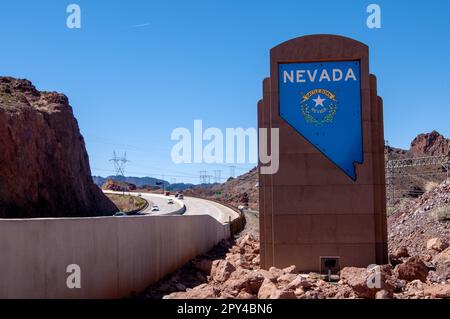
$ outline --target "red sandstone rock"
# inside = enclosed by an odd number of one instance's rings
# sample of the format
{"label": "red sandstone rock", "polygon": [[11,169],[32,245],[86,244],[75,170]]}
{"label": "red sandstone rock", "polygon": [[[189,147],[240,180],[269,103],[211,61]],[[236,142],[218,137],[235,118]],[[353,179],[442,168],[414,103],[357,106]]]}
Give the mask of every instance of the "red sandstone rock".
{"label": "red sandstone rock", "polygon": [[375,298],[377,292],[381,290],[385,290],[392,294],[393,286],[390,280],[391,272],[389,267],[383,266],[379,266],[369,270],[365,268],[350,267],[346,267],[342,269],[340,275],[343,282],[349,285],[355,292],[360,298]]}
{"label": "red sandstone rock", "polygon": [[[228,252],[227,259],[219,259],[214,262],[210,277],[206,283],[197,285],[194,289],[188,289],[184,292],[174,292],[164,298],[210,298],[233,299],[282,299],[289,298],[308,299],[341,298],[375,298],[379,299],[396,298],[444,298],[447,292],[446,287],[431,286],[417,279],[408,282],[403,279],[399,279],[395,277],[398,273],[398,267],[393,273],[389,265],[379,266],[370,270],[364,268],[346,267],[341,272],[341,281],[337,283],[330,283],[323,280],[321,276],[314,274],[309,275],[290,273],[295,271],[294,266],[283,269],[272,267],[270,271],[261,269],[246,269],[231,262],[237,255],[247,260],[252,253],[257,239],[249,237],[240,243],[245,251],[244,255],[238,252],[232,253],[228,251],[237,251],[236,246],[227,248]],[[180,271],[167,280],[169,284],[164,294],[170,293],[179,288],[183,288],[180,284],[192,288],[191,275]],[[399,273],[413,270],[421,262],[421,257],[405,260],[406,268]],[[204,257],[198,257],[191,264],[192,269],[199,271],[195,266],[203,260],[211,260],[218,257],[209,253]],[[435,256],[434,265],[438,259],[441,264],[448,258],[449,250]],[[226,251],[222,251],[222,258]]]}
{"label": "red sandstone rock", "polygon": [[284,273],[289,274],[296,274],[298,273],[297,268],[295,265],[292,265],[283,269],[282,270]]}
{"label": "red sandstone rock", "polygon": [[277,289],[277,286],[271,281],[267,279],[265,279],[262,284],[258,292],[258,299],[269,299],[272,295]]}
{"label": "red sandstone rock", "polygon": [[397,258],[402,258],[409,257],[409,255],[408,251],[406,247],[402,246],[397,249],[393,255],[393,257],[399,259]]}
{"label": "red sandstone rock", "polygon": [[258,292],[264,280],[263,276],[257,272],[250,271],[243,269],[238,269],[233,272],[228,280],[222,285],[222,289],[230,294],[235,295],[244,291],[250,294],[254,295],[258,294]]}
{"label": "red sandstone rock", "polygon": [[415,280],[417,279],[425,282],[427,278],[428,274],[428,269],[422,260],[418,257],[410,257],[405,263],[398,265],[395,269],[399,279],[403,279],[409,281]]}
{"label": "red sandstone rock", "polygon": [[297,299],[296,295],[293,291],[289,290],[277,289],[271,294],[270,299]]}
{"label": "red sandstone rock", "polygon": [[435,256],[434,261],[436,265],[436,269],[439,274],[445,278],[450,278],[450,247],[449,247],[437,255]]}
{"label": "red sandstone rock", "polygon": [[439,252],[443,251],[444,250],[449,246],[447,242],[441,238],[433,238],[427,241],[427,249],[429,250],[433,250]]}
{"label": "red sandstone rock", "polygon": [[301,289],[305,291],[310,289],[312,286],[312,284],[310,282],[299,275],[286,286],[287,289]]}
{"label": "red sandstone rock", "polygon": [[219,282],[225,282],[230,277],[232,272],[236,270],[236,267],[228,261],[226,260],[215,260],[212,264],[211,272],[211,276],[214,281]]}
{"label": "red sandstone rock", "polygon": [[392,293],[386,290],[381,290],[377,292],[375,296],[375,299],[391,299],[392,297]]}
{"label": "red sandstone rock", "polygon": [[213,287],[209,286],[205,284],[194,288],[185,292],[176,292],[165,296],[164,299],[216,299],[218,296],[218,290]]}
{"label": "red sandstone rock", "polygon": [[67,217],[110,215],[119,209],[111,202],[93,182],[84,141],[66,96],[58,93],[40,92],[27,80],[20,80],[8,77],[0,77],[0,164],[0,174],[1,178],[0,189],[0,218],[53,217]]}
{"label": "red sandstone rock", "polygon": [[286,285],[290,283],[298,277],[296,276],[298,275],[294,274],[287,273],[277,278],[278,285],[279,284]]}
{"label": "red sandstone rock", "polygon": [[449,140],[436,131],[432,131],[431,133],[421,134],[414,139],[411,144],[410,152],[412,155],[417,157],[422,156],[427,156],[444,155],[448,154],[449,148]]}
{"label": "red sandstone rock", "polygon": [[439,285],[435,285],[427,287],[424,289],[424,293],[426,296],[430,296],[433,298],[450,298],[450,284],[443,284]]}

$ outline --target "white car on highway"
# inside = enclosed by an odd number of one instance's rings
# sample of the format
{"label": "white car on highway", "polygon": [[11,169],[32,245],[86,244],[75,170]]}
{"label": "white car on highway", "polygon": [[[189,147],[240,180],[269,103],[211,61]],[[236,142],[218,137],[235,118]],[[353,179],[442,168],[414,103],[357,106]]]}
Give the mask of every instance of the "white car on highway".
{"label": "white car on highway", "polygon": [[160,207],[157,205],[152,205],[151,210],[152,212],[156,211],[160,211]]}
{"label": "white car on highway", "polygon": [[167,201],[168,204],[174,204],[174,200],[171,198],[170,197]]}

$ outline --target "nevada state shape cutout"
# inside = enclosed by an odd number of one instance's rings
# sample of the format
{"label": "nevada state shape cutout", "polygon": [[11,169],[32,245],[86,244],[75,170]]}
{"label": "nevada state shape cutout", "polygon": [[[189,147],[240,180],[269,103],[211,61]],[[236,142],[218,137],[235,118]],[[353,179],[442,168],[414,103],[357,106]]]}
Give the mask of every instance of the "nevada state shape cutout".
{"label": "nevada state shape cutout", "polygon": [[356,181],[355,163],[362,164],[363,159],[360,74],[360,61],[337,61],[335,62],[288,63],[279,63],[279,91],[280,117],[282,118],[353,180]]}

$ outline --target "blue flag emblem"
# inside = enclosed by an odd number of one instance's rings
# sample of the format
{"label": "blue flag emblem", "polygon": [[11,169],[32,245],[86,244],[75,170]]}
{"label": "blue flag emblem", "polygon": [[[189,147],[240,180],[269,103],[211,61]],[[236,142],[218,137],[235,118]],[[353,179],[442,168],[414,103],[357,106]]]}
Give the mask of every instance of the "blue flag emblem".
{"label": "blue flag emblem", "polygon": [[295,63],[285,63],[279,64],[279,84],[280,116],[299,133],[319,150],[353,180],[357,179],[354,163],[363,163],[361,104],[360,79],[360,66],[359,61],[341,61],[337,62]]}

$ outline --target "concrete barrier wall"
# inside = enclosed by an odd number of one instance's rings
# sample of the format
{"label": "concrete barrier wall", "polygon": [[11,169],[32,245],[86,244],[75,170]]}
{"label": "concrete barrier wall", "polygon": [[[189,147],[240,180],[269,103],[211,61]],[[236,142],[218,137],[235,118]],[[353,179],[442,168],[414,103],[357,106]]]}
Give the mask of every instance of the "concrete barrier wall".
{"label": "concrete barrier wall", "polygon": [[[0,220],[0,298],[119,298],[129,296],[131,292],[141,292],[150,284],[155,282],[167,274],[175,270],[194,257],[207,251],[222,239],[230,236],[229,225],[222,224],[209,215],[191,216],[145,216],[51,219],[15,220]],[[69,289],[65,283],[70,274],[66,272],[66,267],[72,263],[81,266],[81,289]]]}

